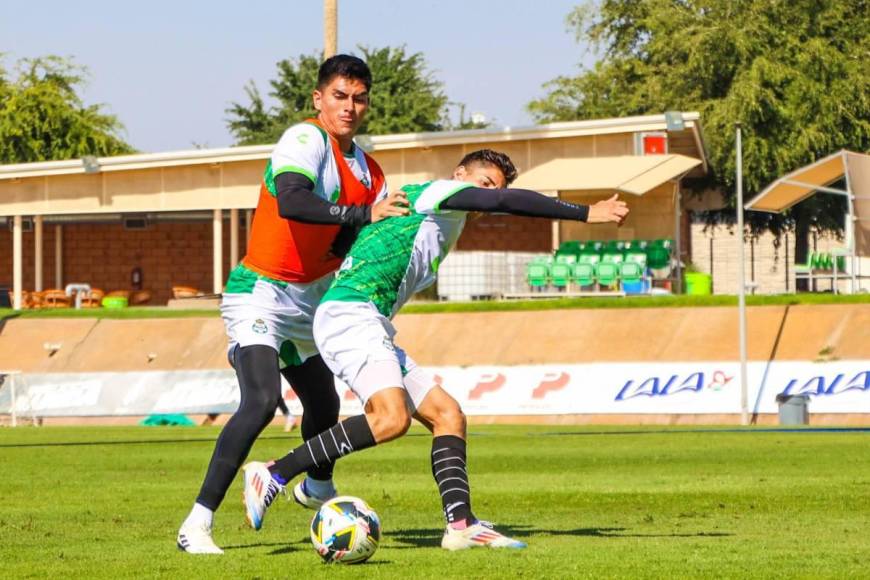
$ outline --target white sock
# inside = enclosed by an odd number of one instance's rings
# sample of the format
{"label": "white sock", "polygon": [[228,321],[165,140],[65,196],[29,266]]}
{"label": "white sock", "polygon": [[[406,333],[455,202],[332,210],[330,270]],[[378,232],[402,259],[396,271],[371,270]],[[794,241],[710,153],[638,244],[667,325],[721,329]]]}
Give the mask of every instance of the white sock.
{"label": "white sock", "polygon": [[332,479],[326,480],[317,480],[310,477],[306,477],[305,484],[305,488],[308,493],[316,497],[321,498],[333,497],[337,493]]}
{"label": "white sock", "polygon": [[209,527],[212,527],[214,516],[214,512],[198,503],[195,503],[190,513],[184,522],[182,526],[201,526],[204,524]]}

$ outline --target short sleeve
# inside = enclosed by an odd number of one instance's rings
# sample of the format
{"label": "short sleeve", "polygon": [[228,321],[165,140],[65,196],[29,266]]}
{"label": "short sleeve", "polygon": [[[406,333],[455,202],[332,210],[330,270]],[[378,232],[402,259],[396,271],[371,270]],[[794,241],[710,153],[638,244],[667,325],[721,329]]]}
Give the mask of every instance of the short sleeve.
{"label": "short sleeve", "polygon": [[271,162],[273,179],[283,173],[292,172],[305,175],[316,185],[327,151],[327,144],[325,134],[317,127],[309,123],[301,123],[291,127],[285,131],[272,153]]}
{"label": "short sleeve", "polygon": [[437,180],[430,183],[426,188],[419,196],[414,204],[414,208],[417,213],[429,215],[451,213],[450,210],[441,210],[440,205],[451,196],[460,191],[474,186],[472,183],[460,181],[448,180]]}

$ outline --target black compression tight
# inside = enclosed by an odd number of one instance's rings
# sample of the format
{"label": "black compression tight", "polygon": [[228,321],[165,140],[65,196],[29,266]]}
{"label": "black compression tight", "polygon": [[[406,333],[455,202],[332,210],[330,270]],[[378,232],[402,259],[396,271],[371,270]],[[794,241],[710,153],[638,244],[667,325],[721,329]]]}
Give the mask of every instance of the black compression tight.
{"label": "black compression tight", "polygon": [[[236,349],[233,358],[241,393],[240,407],[226,424],[218,437],[208,469],[196,502],[214,511],[218,508],[235,476],[245,460],[259,434],[273,419],[281,394],[278,354],[272,347],[253,345]],[[332,375],[319,355],[296,367],[289,367],[282,371],[303,404],[302,437],[311,437],[335,424],[338,417],[339,402]],[[316,479],[331,479],[332,464],[313,469],[309,474]]]}

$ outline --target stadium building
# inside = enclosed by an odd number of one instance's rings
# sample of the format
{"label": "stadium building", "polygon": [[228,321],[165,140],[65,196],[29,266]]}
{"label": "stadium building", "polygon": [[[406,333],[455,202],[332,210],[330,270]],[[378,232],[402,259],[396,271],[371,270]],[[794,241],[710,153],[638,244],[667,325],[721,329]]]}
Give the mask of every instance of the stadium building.
{"label": "stadium building", "polygon": [[[47,289],[62,289],[69,283],[86,284],[107,294],[114,291],[129,297],[131,303],[166,304],[171,298],[220,292],[228,271],[242,256],[264,166],[273,146],[266,145],[0,166],[0,217],[9,233],[0,237],[0,289],[9,289],[11,302],[27,307],[41,299],[64,303],[63,293],[36,294]],[[620,192],[632,211],[623,227],[599,227],[592,231],[579,224],[491,215],[468,223],[456,249],[441,268],[437,290],[439,299],[468,299],[528,293],[527,265],[568,241],[586,242],[591,234],[600,241],[669,240],[674,265],[661,276],[664,289],[681,292],[683,265],[712,275],[713,293],[736,293],[737,241],[732,227],[708,228],[695,212],[722,207],[719,193],[691,194],[693,181],[708,173],[700,115],[693,112],[673,112],[660,115],[559,123],[528,127],[377,136],[357,139],[379,160],[392,187],[449,175],[459,158],[473,149],[487,147],[507,152],[521,171],[515,186],[537,190],[572,202],[589,203]],[[787,237],[778,247],[768,238],[747,240],[747,273],[755,293],[795,291],[794,239]],[[842,242],[815,237],[813,250],[824,250],[842,246]],[[21,302],[14,301],[17,287]]]}

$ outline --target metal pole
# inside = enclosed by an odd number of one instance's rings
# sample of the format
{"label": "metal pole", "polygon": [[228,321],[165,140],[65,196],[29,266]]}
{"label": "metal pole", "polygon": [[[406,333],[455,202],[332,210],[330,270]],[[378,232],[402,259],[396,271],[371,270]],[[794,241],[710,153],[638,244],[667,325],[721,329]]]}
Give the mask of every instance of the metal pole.
{"label": "metal pole", "polygon": [[16,405],[17,401],[16,382],[16,376],[21,373],[18,371],[0,371],[0,375],[5,375],[6,379],[9,383],[11,402],[10,410],[11,424],[12,428],[17,426],[17,414]]}
{"label": "metal pole", "polygon": [[[857,293],[857,276],[856,259],[857,253],[855,228],[857,224],[854,211],[854,197],[851,186],[848,163],[848,153],[843,150],[843,162],[848,204],[849,234],[849,254],[851,285],[851,294]],[[836,274],[837,265],[835,262],[834,267],[834,271]]]}
{"label": "metal pole", "polygon": [[742,139],[740,123],[736,123],[736,194],[738,229],[737,227],[739,260],[738,279],[739,283],[738,292],[739,340],[741,399],[741,425],[749,425],[748,396],[747,347],[745,289],[745,258],[744,235],[744,217],[742,175]]}
{"label": "metal pole", "polygon": [[337,53],[337,32],[338,10],[337,4],[338,0],[324,0],[324,59],[328,59]]}
{"label": "metal pole", "polygon": [[680,294],[683,292],[682,275],[681,248],[681,211],[680,188],[680,182],[674,183],[675,209],[675,224],[674,241],[676,253],[676,272],[675,287],[676,293]]}

